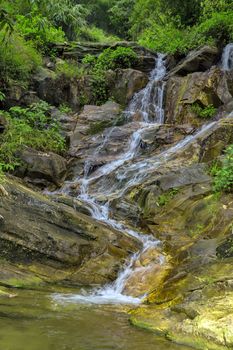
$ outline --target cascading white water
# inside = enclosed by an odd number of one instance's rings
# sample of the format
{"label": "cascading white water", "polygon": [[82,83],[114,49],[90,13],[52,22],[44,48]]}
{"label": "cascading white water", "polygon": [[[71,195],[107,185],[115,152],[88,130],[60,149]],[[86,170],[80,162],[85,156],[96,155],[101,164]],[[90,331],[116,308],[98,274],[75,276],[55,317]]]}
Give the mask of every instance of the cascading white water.
{"label": "cascading white water", "polygon": [[233,69],[233,43],[230,43],[224,48],[222,58],[222,69],[225,71],[229,71]]}
{"label": "cascading white water", "polygon": [[[141,302],[144,296],[135,298],[124,294],[124,289],[128,279],[134,271],[134,264],[147,249],[157,247],[159,242],[152,236],[142,234],[126,227],[122,223],[110,218],[108,199],[105,204],[98,202],[97,198],[89,194],[90,186],[93,182],[104,180],[110,175],[114,177],[114,185],[109,187],[105,193],[106,199],[114,193],[114,198],[119,197],[132,186],[139,184],[144,181],[165,162],[171,159],[179,150],[183,150],[209,130],[215,127],[216,122],[205,125],[194,134],[188,136],[167,150],[149,159],[130,162],[137,156],[141,141],[141,136],[144,131],[150,128],[155,124],[164,122],[163,98],[164,88],[164,83],[163,79],[166,73],[164,61],[164,55],[159,54],[156,63],[156,68],[152,71],[148,85],[141,91],[135,95],[128,108],[125,112],[129,118],[139,112],[143,120],[139,125],[139,129],[133,133],[129,141],[127,150],[115,160],[99,168],[92,176],[88,176],[91,164],[87,161],[85,165],[84,178],[78,180],[81,190],[79,198],[87,205],[93,218],[138,239],[142,244],[142,250],[134,254],[126,264],[118,276],[115,282],[100,289],[94,290],[91,294],[85,295],[63,295],[57,294],[53,297],[57,301],[102,304],[118,304],[122,303],[127,304],[137,304]],[[224,50],[222,60],[222,69],[227,71],[233,69],[233,44],[229,44]],[[106,140],[102,144],[96,152],[102,148]],[[111,136],[111,129],[107,137]],[[161,264],[163,260],[161,256]]]}
{"label": "cascading white water", "polygon": [[142,234],[126,227],[124,225],[109,217],[109,203],[101,204],[94,198],[88,194],[89,186],[90,183],[113,172],[128,161],[134,159],[140,145],[142,132],[151,127],[150,121],[153,123],[163,123],[164,116],[163,105],[164,82],[162,80],[166,74],[166,70],[164,60],[165,55],[158,54],[155,68],[151,73],[149,82],[145,89],[135,95],[126,112],[127,116],[140,112],[142,116],[143,122],[139,124],[139,129],[133,133],[129,141],[128,148],[125,153],[121,154],[117,159],[103,166],[92,176],[88,178],[90,164],[87,160],[84,171],[85,177],[79,180],[80,188],[81,192],[79,198],[86,203],[93,218],[99,221],[104,222],[116,229],[124,232],[128,235],[134,237],[140,241],[143,247],[141,251],[134,254],[126,264],[122,271],[119,273],[118,277],[114,283],[106,286],[98,290],[93,291],[90,295],[74,295],[70,296],[54,295],[55,300],[61,300],[100,304],[103,303],[140,303],[143,297],[137,298],[125,295],[123,293],[126,282],[133,270],[134,262],[149,248],[157,246],[159,242],[152,236]]}
{"label": "cascading white water", "polygon": [[130,117],[136,113],[140,113],[144,122],[148,123],[153,122],[161,124],[164,122],[164,118],[163,99],[165,83],[164,83],[163,79],[166,73],[166,68],[164,64],[164,59],[165,55],[161,54],[158,54],[155,69],[151,72],[149,82],[145,88],[136,94],[133,98],[126,111],[126,115]]}

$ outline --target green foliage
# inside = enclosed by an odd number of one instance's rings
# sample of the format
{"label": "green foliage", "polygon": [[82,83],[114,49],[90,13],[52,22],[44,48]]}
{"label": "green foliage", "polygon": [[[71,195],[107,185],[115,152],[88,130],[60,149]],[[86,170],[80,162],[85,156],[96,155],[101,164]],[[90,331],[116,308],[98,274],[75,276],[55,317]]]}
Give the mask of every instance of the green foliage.
{"label": "green foliage", "polygon": [[106,49],[97,57],[93,56],[89,54],[83,58],[82,63],[87,66],[92,77],[92,84],[93,92],[95,103],[99,105],[105,102],[108,98],[108,94],[106,80],[106,71],[110,69],[124,68],[128,68],[137,62],[137,56],[135,52],[130,48],[122,47],[120,46],[115,49],[110,48]]}
{"label": "green foliage", "polygon": [[221,165],[219,168],[215,166],[216,167],[212,170],[212,174],[214,177],[214,191],[218,192],[222,191],[227,192],[232,192],[233,190],[233,144],[226,149],[224,158]]}
{"label": "green foliage", "polygon": [[6,9],[2,8],[0,8],[0,31],[3,31],[4,33],[4,40],[7,39],[8,36],[11,35],[14,29],[13,19],[10,14]]}
{"label": "green foliage", "polygon": [[113,49],[109,48],[103,51],[99,56],[97,60],[96,67],[96,69],[100,69],[104,70],[122,68],[129,68],[134,64],[137,62],[137,54],[132,50],[134,49],[119,46],[115,49]]}
{"label": "green foliage", "polygon": [[85,19],[88,14],[88,9],[80,4],[77,4],[77,1],[71,0],[49,0],[47,6],[47,15],[48,17],[56,27],[61,27],[66,34],[66,35],[69,40],[73,40],[77,39],[78,35],[83,27],[86,26],[86,21]]}
{"label": "green foliage", "polygon": [[185,30],[178,29],[175,24],[171,22],[165,23],[161,25],[157,22],[153,22],[150,27],[144,30],[139,36],[138,40],[140,45],[147,47],[152,50],[159,52],[174,54],[177,53],[182,53],[187,52],[190,46],[189,35],[189,31]]}
{"label": "green foliage", "polygon": [[167,192],[163,194],[162,194],[158,197],[157,204],[160,207],[165,206],[170,200],[174,198],[174,197],[179,191],[178,189],[174,188],[172,189]]}
{"label": "green foliage", "polygon": [[58,128],[58,125],[56,121],[52,120],[49,114],[50,106],[47,102],[43,101],[40,101],[40,102],[32,104],[30,107],[26,108],[18,107],[18,106],[10,108],[9,112],[10,112],[11,117],[15,119],[20,119],[24,121],[28,124],[33,128],[36,128],[40,130],[51,128]]}
{"label": "green foliage", "polygon": [[1,91],[0,92],[0,102],[4,101],[6,97],[4,93]]}
{"label": "green foliage", "polygon": [[82,62],[83,64],[88,66],[90,68],[94,68],[95,64],[96,66],[97,61],[97,57],[93,55],[89,54],[87,54],[82,60]]}
{"label": "green foliage", "polygon": [[146,46],[151,49],[166,53],[186,53],[190,50],[206,44],[219,45],[224,45],[233,39],[233,4],[231,0],[197,0],[193,1],[185,0],[170,0],[166,1],[158,0],[137,0],[131,18],[131,33],[134,38],[138,39],[139,43]]}
{"label": "green foliage", "polygon": [[7,127],[3,134],[0,135],[0,145],[1,149],[0,158],[0,169],[3,171],[11,171],[21,163],[17,157],[17,152],[21,150],[26,146],[42,151],[53,151],[59,153],[63,152],[65,149],[65,139],[60,135],[59,128],[59,123],[48,115],[49,105],[44,102],[39,102],[41,103],[34,104],[27,108],[14,107],[10,109],[9,113],[3,113],[7,121]]}
{"label": "green foliage", "polygon": [[81,39],[85,41],[95,42],[108,43],[110,44],[115,42],[119,41],[119,38],[115,35],[106,33],[103,29],[95,27],[96,26],[90,26],[88,27],[83,27],[83,28],[79,33]]}
{"label": "green foliage", "polygon": [[227,43],[233,39],[233,8],[232,11],[222,12],[216,12],[212,13],[210,17],[202,22],[197,26],[193,30],[193,46],[201,45],[207,42],[219,45],[219,44],[223,45]]}
{"label": "green foliage", "polygon": [[74,60],[69,60],[57,64],[56,69],[56,73],[59,75],[63,75],[69,78],[79,79],[80,78],[84,76],[84,69]]}
{"label": "green foliage", "polygon": [[[25,40],[16,34],[12,34],[7,43],[7,45],[1,45],[0,50],[0,72],[2,80],[6,83],[8,83],[12,80],[17,81],[23,83],[27,82],[32,72],[36,70],[38,66],[42,65],[42,59],[38,52],[34,49],[30,43],[25,42]],[[4,34],[0,32],[0,42]]]}
{"label": "green foliage", "polygon": [[62,114],[63,113],[67,114],[72,113],[72,109],[66,104],[64,103],[59,106],[59,110]]}
{"label": "green foliage", "polygon": [[130,26],[130,17],[133,10],[135,4],[135,0],[115,0],[112,7],[108,10],[109,20],[110,20],[111,28],[114,32],[115,33],[121,37],[129,39],[130,38],[129,34]]}
{"label": "green foliage", "polygon": [[204,107],[197,103],[194,103],[191,108],[194,113],[199,117],[205,119],[209,119],[213,117],[216,113],[217,112],[217,108],[216,108],[211,104],[205,107]]}
{"label": "green foliage", "polygon": [[51,44],[56,43],[65,42],[65,35],[62,29],[54,27],[49,21],[46,17],[44,17],[40,14],[33,13],[27,16],[18,15],[16,18],[17,19],[16,26],[16,30],[28,41],[32,41],[36,48],[44,54],[49,53]]}

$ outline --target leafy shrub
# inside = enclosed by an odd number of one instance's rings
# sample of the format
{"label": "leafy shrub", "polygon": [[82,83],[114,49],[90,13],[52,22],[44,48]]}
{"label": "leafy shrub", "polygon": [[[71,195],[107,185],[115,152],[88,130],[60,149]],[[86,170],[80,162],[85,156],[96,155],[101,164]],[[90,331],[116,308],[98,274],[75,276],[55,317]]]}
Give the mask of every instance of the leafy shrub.
{"label": "leafy shrub", "polygon": [[69,0],[49,0],[46,5],[47,11],[47,16],[52,23],[57,27],[61,27],[65,33],[68,40],[76,40],[81,31],[86,25],[86,16],[88,15],[88,11],[85,7],[80,4],[77,4],[77,1]]}
{"label": "leafy shrub", "polygon": [[11,117],[15,119],[19,119],[23,120],[31,126],[31,127],[36,128],[40,130],[52,128],[58,128],[58,124],[56,120],[51,119],[50,115],[49,114],[50,106],[47,102],[43,101],[38,102],[31,105],[27,108],[18,107],[18,106],[10,108],[9,112],[10,112]]}
{"label": "leafy shrub", "polygon": [[78,79],[84,76],[84,70],[83,68],[79,66],[77,62],[73,60],[68,60],[70,61],[65,61],[59,64],[57,64],[56,69],[56,73],[58,73],[58,75],[64,75],[69,78],[74,78]]}
{"label": "leafy shrub", "polygon": [[92,84],[93,92],[95,103],[99,105],[107,101],[108,95],[106,80],[105,72],[110,69],[124,68],[128,68],[137,62],[137,56],[135,52],[130,48],[120,47],[120,46],[115,49],[109,48],[104,50],[97,58],[89,54],[83,58],[82,63],[88,66],[90,73],[92,77]]}
{"label": "leafy shrub", "polygon": [[28,108],[15,107],[10,109],[9,113],[4,113],[7,123],[7,127],[4,133],[0,135],[0,145],[1,149],[0,158],[0,168],[5,171],[12,170],[20,164],[19,160],[15,154],[26,146],[42,151],[53,151],[61,154],[65,149],[65,140],[60,134],[59,130],[60,128],[58,122],[50,118],[46,113],[48,111],[49,105],[43,102],[38,104],[35,104]]}
{"label": "leafy shrub", "polygon": [[189,37],[189,33],[188,29],[184,30],[177,28],[172,22],[161,25],[157,22],[153,22],[149,28],[145,29],[139,36],[138,40],[140,45],[147,47],[152,50],[159,52],[175,54],[173,53],[182,53],[187,52],[190,47]]}
{"label": "leafy shrub", "polygon": [[217,112],[217,108],[216,108],[211,104],[205,107],[203,107],[197,103],[194,103],[191,108],[194,113],[199,117],[205,119],[209,119],[213,117],[216,113]]}
{"label": "leafy shrub", "polygon": [[[28,81],[32,72],[36,70],[42,63],[42,59],[40,54],[36,51],[30,43],[25,42],[25,40],[16,34],[12,34],[5,45],[1,45],[0,50],[0,75],[2,79],[5,83],[9,83],[11,80],[20,82],[24,84]],[[0,32],[0,41],[2,41],[4,36],[4,32]]]}
{"label": "leafy shrub", "polygon": [[157,21],[150,21],[150,25],[140,32],[138,38],[139,43],[144,46],[156,51],[161,52],[174,54],[175,53],[186,53],[190,50],[206,44],[213,45],[225,44],[233,40],[233,11],[211,13],[211,17],[202,20],[201,22],[191,27],[182,27],[180,24],[170,20],[166,20],[164,24]]}
{"label": "leafy shrub", "polygon": [[86,65],[90,68],[92,68],[96,65],[97,61],[97,57],[93,55],[89,54],[87,54],[82,60],[82,64]]}
{"label": "leafy shrub", "polygon": [[65,42],[65,34],[61,28],[56,28],[49,22],[47,18],[37,14],[37,15],[32,13],[30,16],[25,16],[19,15],[17,16],[16,29],[27,41],[32,41],[36,48],[44,54],[49,53],[50,51],[50,45],[54,43]]}
{"label": "leafy shrub", "polygon": [[80,31],[79,35],[82,40],[86,41],[95,42],[108,43],[110,44],[119,41],[119,39],[118,37],[114,35],[110,35],[106,33],[103,29],[95,27],[95,26],[88,27],[86,26]]}
{"label": "leafy shrub", "polygon": [[6,97],[4,93],[1,91],[0,92],[0,102],[4,101]]}
{"label": "leafy shrub", "polygon": [[212,43],[216,45],[229,43],[233,38],[233,11],[228,11],[226,12],[219,12],[212,13],[211,17],[202,22],[198,26],[194,27],[192,35],[193,46],[196,46],[206,44],[207,42]]}
{"label": "leafy shrub", "polygon": [[120,46],[115,49],[113,49],[109,48],[104,50],[99,56],[97,60],[96,67],[98,69],[106,70],[110,69],[125,68],[129,68],[133,66],[137,61],[137,55],[133,50],[132,48],[122,47]]}
{"label": "leafy shrub", "polygon": [[214,175],[214,190],[217,192],[221,191],[228,192],[232,192],[233,190],[233,144],[226,149],[225,156],[223,160],[222,165],[218,168],[215,167],[213,172],[212,170],[212,175]]}
{"label": "leafy shrub", "polygon": [[162,194],[158,197],[157,204],[160,207],[165,206],[169,201],[175,197],[175,196],[179,191],[178,189],[174,188],[172,189],[167,192],[163,194]]}
{"label": "leafy shrub", "polygon": [[72,112],[72,109],[66,104],[64,103],[59,106],[59,111],[62,113],[68,114]]}

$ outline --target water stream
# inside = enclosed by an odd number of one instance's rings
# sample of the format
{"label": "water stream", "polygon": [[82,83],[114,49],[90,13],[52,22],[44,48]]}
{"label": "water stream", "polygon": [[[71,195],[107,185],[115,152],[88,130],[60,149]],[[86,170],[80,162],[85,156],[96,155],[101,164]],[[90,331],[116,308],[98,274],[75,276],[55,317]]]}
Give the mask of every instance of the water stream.
{"label": "water stream", "polygon": [[[127,227],[120,222],[110,217],[110,203],[112,197],[119,198],[130,188],[143,182],[148,180],[154,172],[158,170],[160,166],[175,157],[180,150],[182,151],[199,138],[205,133],[214,128],[217,122],[212,122],[202,126],[199,130],[193,134],[186,137],[182,140],[168,149],[159,154],[146,159],[141,159],[137,157],[140,149],[142,133],[164,122],[163,98],[165,85],[164,78],[166,74],[165,59],[164,55],[158,54],[156,61],[155,69],[151,73],[149,83],[145,88],[135,95],[125,112],[130,122],[136,113],[140,115],[141,119],[138,128],[130,137],[126,151],[121,154],[114,160],[102,166],[89,176],[91,164],[89,160],[85,163],[84,172],[84,177],[75,180],[80,186],[80,192],[79,199],[84,202],[89,209],[91,216],[97,220],[105,223],[112,227],[138,239],[142,244],[142,249],[131,257],[120,272],[115,282],[102,288],[93,291],[87,295],[77,294],[56,294],[53,296],[54,300],[64,302],[72,302],[98,304],[138,304],[144,299],[145,295],[136,298],[124,293],[125,286],[128,279],[134,271],[134,264],[140,256],[149,249],[158,247],[159,242],[154,237],[140,233]],[[222,60],[222,68],[225,72],[233,67],[233,44],[229,44],[224,50]],[[164,258],[161,254],[160,263],[164,264]],[[67,193],[67,184],[62,190]],[[111,129],[106,137],[107,139],[111,133]],[[95,188],[94,193],[92,188],[93,184]],[[103,145],[107,141],[103,140]],[[101,145],[96,152],[101,149]]]}
{"label": "water stream", "polygon": [[[117,159],[103,166],[93,175],[88,178],[90,163],[88,160],[84,167],[84,178],[77,180],[80,185],[81,192],[79,197],[89,208],[91,216],[97,220],[106,223],[115,229],[122,231],[126,234],[134,237],[142,243],[142,250],[134,254],[125,265],[114,283],[93,291],[90,295],[54,295],[54,299],[62,301],[67,300],[72,300],[78,302],[98,304],[109,304],[113,303],[120,304],[139,304],[144,297],[136,298],[123,294],[126,281],[133,271],[134,262],[149,248],[156,247],[159,242],[153,236],[145,235],[126,227],[122,223],[110,218],[109,206],[109,202],[101,203],[94,197],[89,194],[89,186],[92,182],[109,175],[113,173],[127,162],[134,159],[138,151],[141,141],[141,135],[145,130],[149,129],[152,125],[162,123],[164,118],[163,102],[164,84],[163,79],[166,73],[165,62],[165,55],[159,54],[156,60],[155,68],[151,73],[148,85],[143,90],[136,94],[125,113],[129,117],[139,111],[143,120],[139,124],[140,128],[133,133],[129,141],[127,150],[122,154],[119,155]],[[164,258],[161,255],[161,264]],[[110,188],[109,195],[112,192]],[[103,143],[107,142],[104,139]]]}
{"label": "water stream", "polygon": [[222,67],[222,69],[225,71],[229,71],[233,69],[233,43],[229,43],[224,49],[222,57],[222,63],[221,61]]}

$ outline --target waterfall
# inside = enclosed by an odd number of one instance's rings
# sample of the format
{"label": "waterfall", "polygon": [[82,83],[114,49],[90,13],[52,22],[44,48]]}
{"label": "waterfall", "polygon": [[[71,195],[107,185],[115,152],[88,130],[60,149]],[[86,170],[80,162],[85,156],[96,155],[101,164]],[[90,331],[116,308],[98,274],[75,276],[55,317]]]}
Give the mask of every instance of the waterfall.
{"label": "waterfall", "polygon": [[128,117],[132,116],[136,113],[140,113],[141,117],[145,123],[153,122],[161,124],[164,122],[164,118],[163,99],[165,83],[164,83],[163,79],[166,73],[166,68],[164,62],[165,55],[161,54],[158,54],[155,67],[153,71],[151,72],[149,82],[146,87],[135,95],[130,103],[128,108],[125,113]]}
{"label": "waterfall", "polygon": [[[86,295],[66,295],[56,294],[52,297],[57,301],[100,304],[137,304],[141,302],[145,296],[135,297],[123,294],[128,279],[135,271],[135,262],[149,249],[157,247],[160,242],[150,235],[146,235],[131,229],[127,227],[120,222],[110,217],[110,201],[113,194],[115,199],[121,197],[129,188],[148,180],[152,173],[158,171],[159,167],[175,156],[179,151],[184,149],[197,140],[205,133],[215,128],[216,122],[209,123],[204,125],[195,133],[186,137],[159,154],[147,159],[140,159],[134,160],[138,154],[141,142],[141,134],[157,124],[162,124],[164,120],[163,98],[165,84],[163,78],[165,77],[166,71],[164,60],[165,56],[158,53],[154,70],[151,73],[149,81],[146,88],[135,94],[125,113],[130,123],[136,113],[141,115],[141,121],[138,125],[138,129],[132,134],[129,140],[127,149],[114,160],[102,166],[89,176],[90,163],[87,159],[84,169],[84,177],[76,179],[80,186],[81,192],[78,198],[83,201],[89,209],[91,216],[97,220],[105,223],[111,227],[135,238],[140,241],[142,245],[142,249],[131,256],[119,273],[117,279],[113,283],[97,289]],[[222,68],[227,71],[233,69],[233,44],[228,44],[224,50],[222,58]],[[104,190],[105,203],[98,201],[98,192],[93,194],[91,190],[91,185],[97,183],[98,191],[103,194]],[[94,156],[105,145],[106,141],[105,139],[102,145],[95,151]],[[159,262],[163,264],[165,259],[162,255]],[[106,138],[109,138],[113,130],[110,129]],[[107,185],[109,177],[113,180]],[[64,192],[68,188],[64,186]]]}
{"label": "waterfall", "polygon": [[[91,216],[97,220],[105,223],[114,228],[123,232],[127,235],[134,237],[142,243],[142,250],[134,254],[131,257],[119,274],[115,282],[102,288],[95,290],[89,295],[71,295],[73,296],[54,295],[55,300],[61,300],[100,304],[103,303],[113,303],[136,304],[140,303],[144,296],[136,298],[123,294],[124,288],[127,280],[134,270],[134,263],[148,248],[157,247],[159,241],[152,236],[143,234],[126,227],[122,223],[110,218],[109,211],[109,203],[100,204],[93,196],[89,195],[89,186],[93,181],[111,174],[130,160],[134,159],[140,146],[142,133],[156,123],[163,123],[164,119],[163,101],[164,85],[163,79],[166,73],[165,63],[164,60],[165,56],[159,53],[155,63],[155,68],[151,73],[149,81],[146,87],[134,96],[130,104],[125,113],[129,117],[138,112],[142,115],[142,121],[139,125],[139,129],[133,133],[129,141],[127,150],[115,160],[99,168],[94,175],[88,177],[90,164],[88,160],[84,167],[84,178],[78,180],[80,185],[81,193],[78,197],[86,204],[89,209]],[[67,186],[65,186],[63,191],[67,192]],[[161,264],[163,259],[161,256]],[[103,144],[106,142],[104,139]]]}
{"label": "waterfall", "polygon": [[233,69],[233,43],[230,43],[224,48],[222,56],[222,69],[225,71],[229,71]]}

